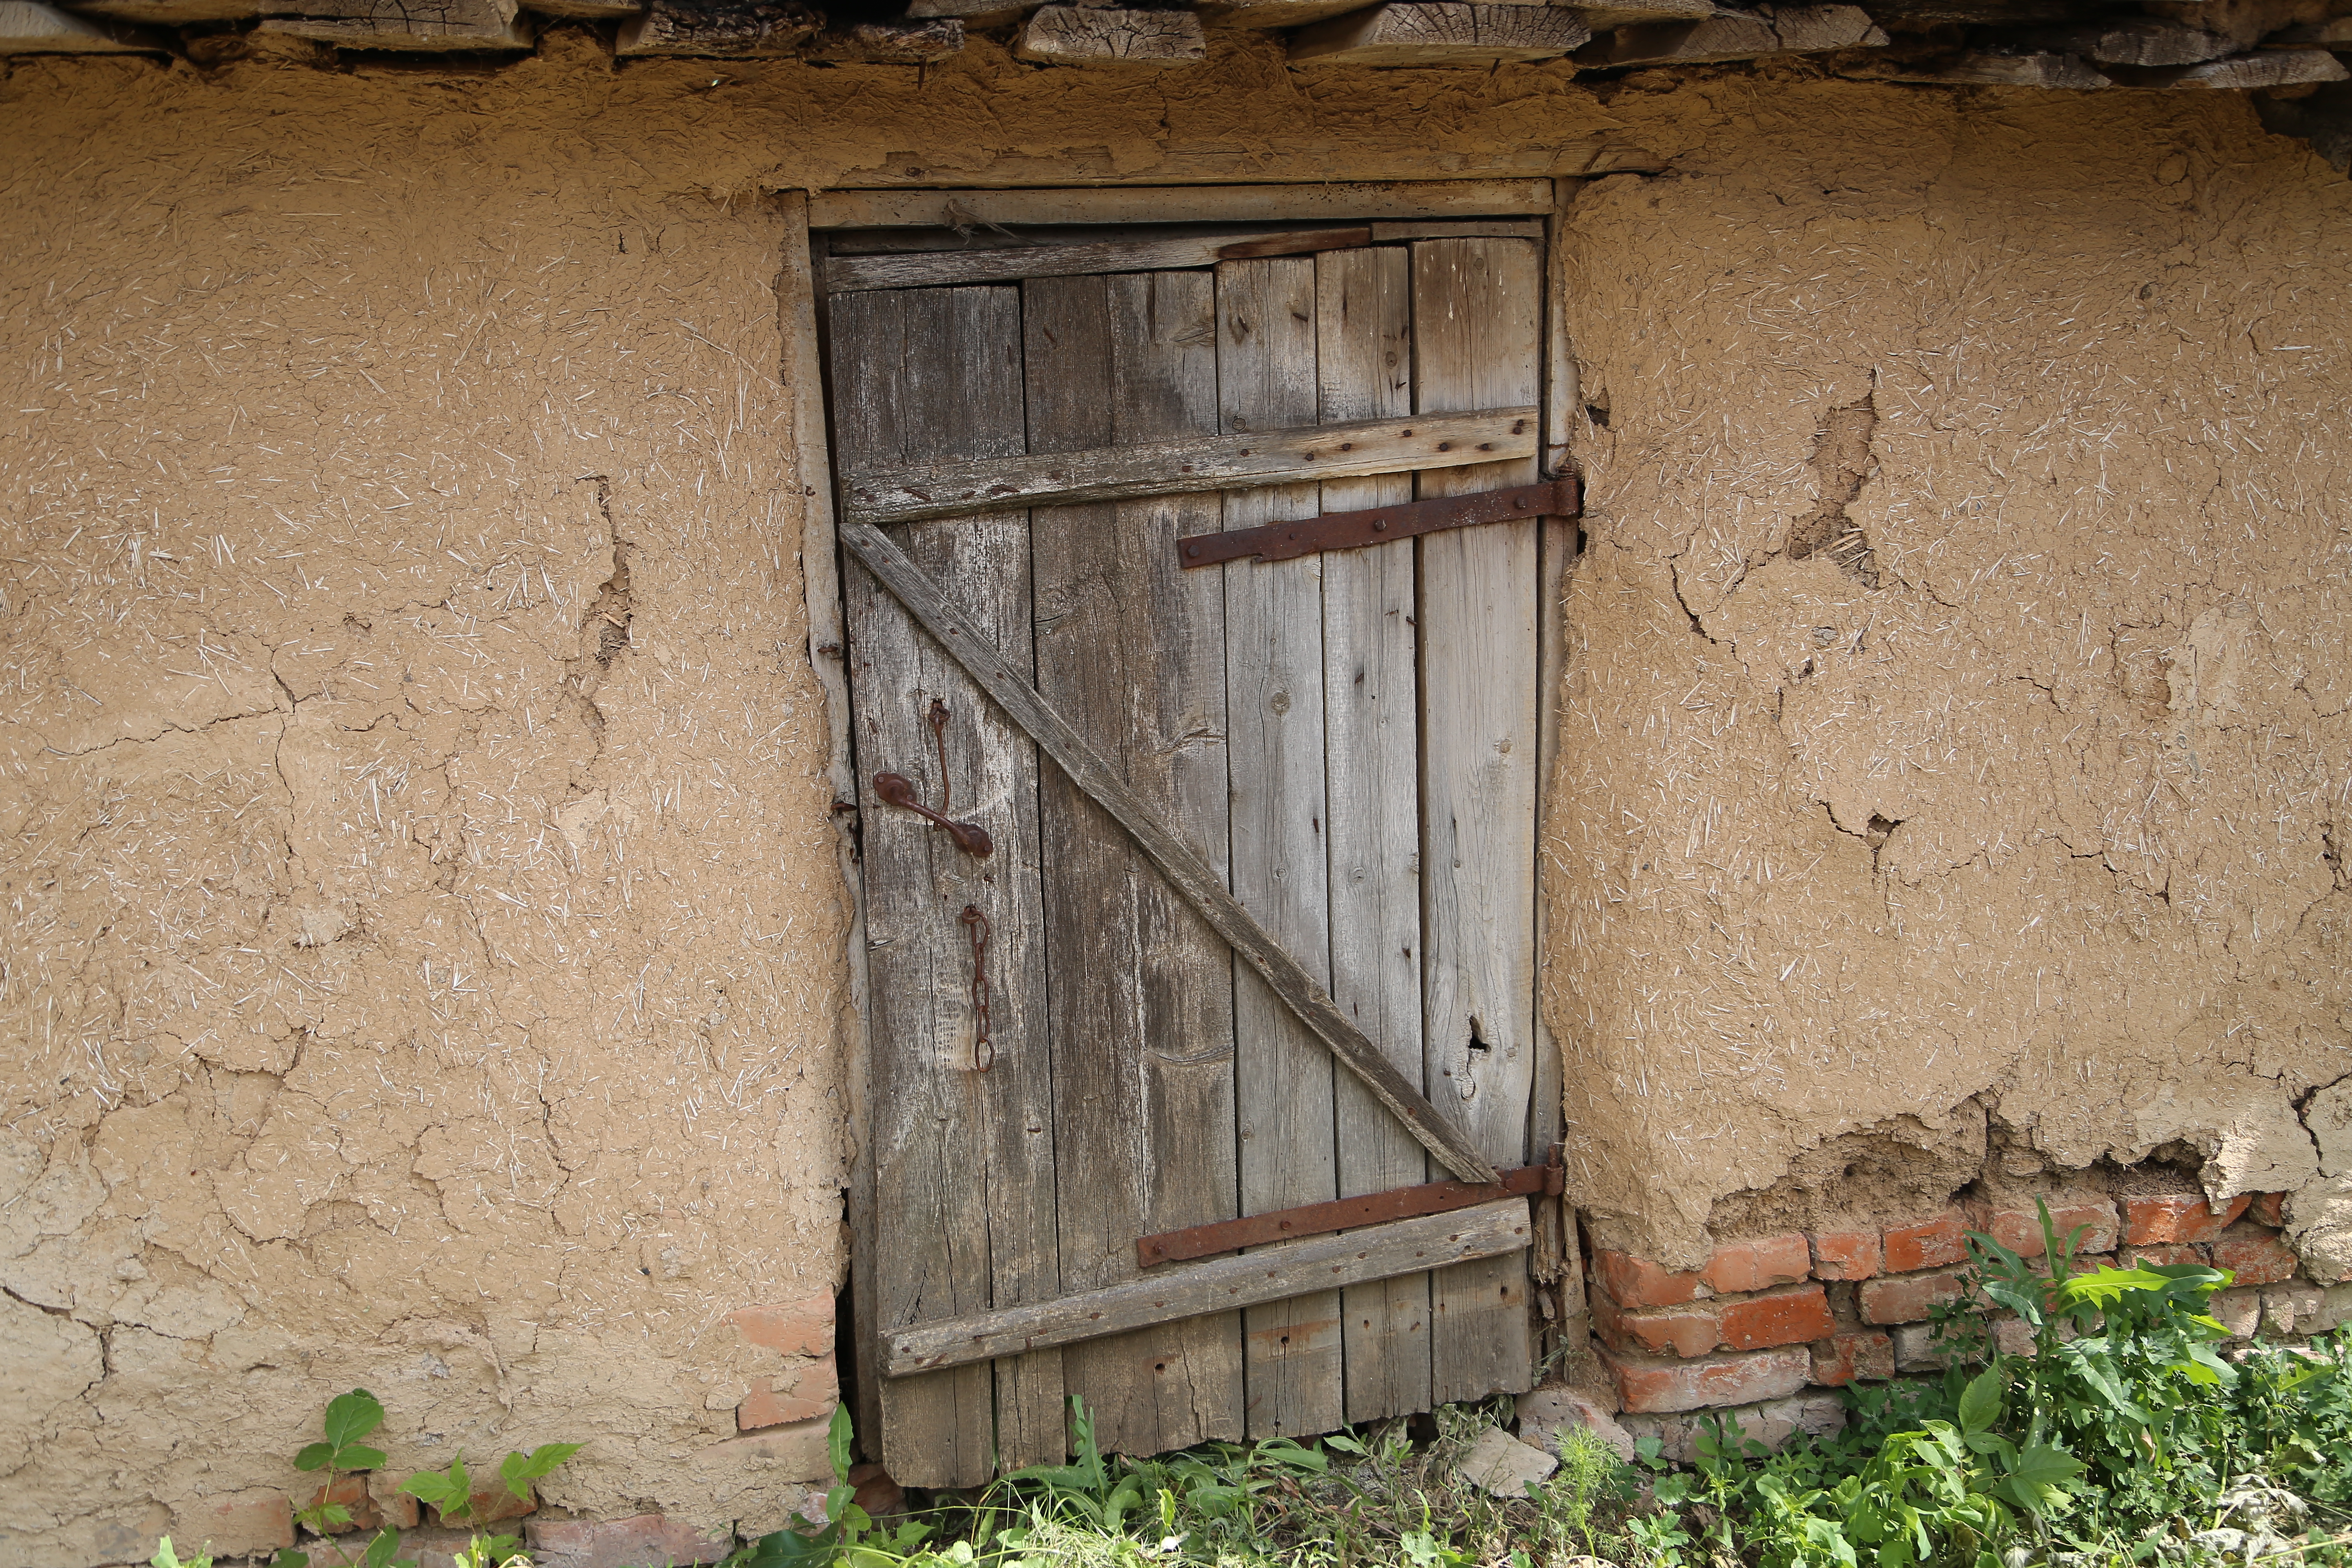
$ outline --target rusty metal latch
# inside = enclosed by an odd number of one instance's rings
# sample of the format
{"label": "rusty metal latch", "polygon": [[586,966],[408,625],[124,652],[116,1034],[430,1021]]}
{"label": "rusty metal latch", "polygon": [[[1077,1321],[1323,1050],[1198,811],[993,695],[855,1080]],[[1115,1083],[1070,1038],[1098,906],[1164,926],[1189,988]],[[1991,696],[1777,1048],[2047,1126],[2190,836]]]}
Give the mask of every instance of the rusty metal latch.
{"label": "rusty metal latch", "polygon": [[1549,1163],[1504,1170],[1495,1184],[1444,1181],[1398,1188],[1381,1193],[1280,1210],[1139,1237],[1137,1244],[1139,1266],[1144,1268],[1370,1225],[1471,1207],[1507,1195],[1561,1195],[1565,1191],[1559,1145],[1554,1145]]}
{"label": "rusty metal latch", "polygon": [[976,824],[955,822],[923,805],[916,795],[914,784],[904,775],[887,771],[875,773],[871,783],[877,795],[885,803],[915,812],[948,832],[960,849],[976,858],[985,858],[992,852],[992,836]]}
{"label": "rusty metal latch", "polygon": [[1363,548],[1413,535],[1496,521],[1540,516],[1573,517],[1580,514],[1580,483],[1574,476],[1492,491],[1351,511],[1327,513],[1315,518],[1187,537],[1177,542],[1181,567],[1192,569],[1251,556],[1272,563],[1322,551]]}

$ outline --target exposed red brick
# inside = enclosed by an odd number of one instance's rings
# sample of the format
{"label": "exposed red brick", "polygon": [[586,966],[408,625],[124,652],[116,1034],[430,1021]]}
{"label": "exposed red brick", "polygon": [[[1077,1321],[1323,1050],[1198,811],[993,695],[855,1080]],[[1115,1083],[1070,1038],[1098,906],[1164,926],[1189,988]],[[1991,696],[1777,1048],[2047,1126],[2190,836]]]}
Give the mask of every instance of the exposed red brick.
{"label": "exposed red brick", "polygon": [[1965,1227],[1962,1216],[1955,1210],[1932,1220],[1885,1230],[1883,1240],[1883,1267],[1889,1275],[1956,1265],[1966,1260]]}
{"label": "exposed red brick", "polygon": [[813,1296],[797,1302],[740,1309],[728,1314],[746,1342],[791,1355],[831,1354],[835,1347],[835,1301],[830,1296]]}
{"label": "exposed red brick", "polygon": [[2284,1225],[2284,1203],[2290,1194],[2284,1193],[2266,1193],[2253,1195],[2245,1216],[2259,1224],[2276,1230]]}
{"label": "exposed red brick", "polygon": [[1619,1305],[1629,1308],[1673,1306],[1696,1300],[1706,1292],[1699,1275],[1695,1272],[1669,1272],[1651,1261],[1620,1252],[1597,1249],[1594,1258],[1594,1272],[1600,1285]]}
{"label": "exposed red brick", "polygon": [[175,1545],[190,1552],[207,1544],[218,1558],[254,1556],[293,1546],[295,1537],[291,1499],[283,1492],[257,1489],[201,1498],[174,1511],[171,1531]]}
{"label": "exposed red brick", "polygon": [[1814,1383],[1828,1386],[1843,1386],[1856,1381],[1885,1381],[1895,1376],[1895,1367],[1892,1340],[1888,1334],[1874,1330],[1857,1332],[1834,1334],[1811,1345]]}
{"label": "exposed red brick", "polygon": [[477,1483],[468,1499],[468,1510],[454,1521],[437,1508],[431,1510],[435,1522],[463,1527],[479,1526],[518,1519],[536,1511],[538,1505],[535,1496],[528,1500],[516,1498],[502,1480],[494,1476],[486,1480],[476,1478]]}
{"label": "exposed red brick", "polygon": [[1809,1342],[1833,1334],[1835,1328],[1823,1289],[1818,1284],[1808,1284],[1722,1303],[1718,1311],[1722,1342],[1734,1350],[1744,1351]]}
{"label": "exposed red brick", "polygon": [[1666,1413],[1743,1405],[1790,1395],[1804,1388],[1811,1373],[1811,1356],[1801,1347],[1688,1361],[1651,1360],[1602,1350],[1596,1353],[1617,1384],[1625,1411],[1637,1413]]}
{"label": "exposed red brick", "polygon": [[1623,1351],[1696,1357],[1713,1352],[1720,1338],[1720,1326],[1711,1301],[1629,1312],[1617,1307],[1605,1294],[1596,1294],[1591,1302],[1595,1331],[1604,1344]]}
{"label": "exposed red brick", "polygon": [[1731,1243],[1717,1247],[1699,1274],[1704,1283],[1717,1293],[1743,1293],[1765,1289],[1773,1286],[1801,1281],[1809,1277],[1811,1252],[1802,1235],[1789,1235]]}
{"label": "exposed red brick", "polygon": [[852,1468],[845,1478],[855,1489],[851,1500],[869,1515],[878,1519],[902,1510],[905,1505],[905,1492],[880,1463],[868,1462]]}
{"label": "exposed red brick", "polygon": [[697,1564],[720,1562],[734,1550],[731,1535],[706,1537],[686,1524],[656,1513],[607,1521],[533,1521],[525,1528],[532,1559],[539,1568],[635,1568],[646,1563]]}
{"label": "exposed red brick", "polygon": [[768,1473],[755,1477],[763,1488],[795,1481],[830,1480],[832,1475],[829,1442],[829,1420],[810,1420],[736,1437],[698,1449],[698,1458],[717,1465],[744,1465]]}
{"label": "exposed red brick", "polygon": [[2123,1239],[2127,1244],[2193,1243],[2210,1240],[2246,1212],[2252,1202],[2252,1194],[2240,1194],[2216,1214],[2200,1193],[2154,1196],[2135,1196],[2126,1198]]}
{"label": "exposed red brick", "polygon": [[839,1401],[836,1372],[832,1356],[827,1355],[808,1364],[788,1388],[779,1390],[769,1384],[758,1385],[737,1407],[738,1430],[747,1432],[821,1416],[829,1416]]}
{"label": "exposed red brick", "polygon": [[2127,1265],[2142,1262],[2158,1266],[2201,1265],[2210,1262],[2208,1247],[2196,1244],[2167,1244],[2162,1245],[2126,1247],[2122,1251],[2123,1261]]}
{"label": "exposed red brick", "polygon": [[2229,1227],[2210,1245],[2212,1265],[2232,1271],[2235,1285],[2242,1287],[2281,1283],[2294,1278],[2299,1265],[2295,1253],[2283,1243],[2276,1231],[2243,1220]]}
{"label": "exposed red brick", "polygon": [[325,1486],[303,1500],[303,1508],[313,1508],[323,1502],[341,1505],[350,1511],[351,1518],[347,1523],[325,1525],[320,1532],[327,1534],[341,1534],[348,1531],[363,1530],[372,1531],[381,1528],[384,1521],[369,1491],[367,1476],[360,1473],[337,1476],[331,1486]]}
{"label": "exposed red brick", "polygon": [[[2075,1239],[2074,1251],[2080,1254],[2110,1252],[2117,1241],[2118,1215],[2115,1205],[2106,1199],[2088,1203],[2051,1206],[2050,1216],[2062,1245],[2079,1226],[2084,1234]],[[2026,1258],[2041,1258],[2046,1250],[2039,1211],[2032,1207],[2000,1211],[1992,1215],[1987,1230],[1994,1240]]]}
{"label": "exposed red brick", "polygon": [[1958,1271],[1945,1270],[1937,1272],[1884,1278],[1864,1282],[1859,1290],[1860,1315],[1864,1322],[1875,1325],[1898,1324],[1926,1321],[1936,1305],[1960,1299],[1964,1289]]}
{"label": "exposed red brick", "polygon": [[1810,1237],[1814,1277],[1826,1280],[1860,1280],[1874,1278],[1880,1272],[1883,1256],[1881,1237],[1877,1231],[1820,1233]]}
{"label": "exposed red brick", "polygon": [[390,1473],[375,1472],[368,1477],[373,1505],[386,1527],[401,1530],[418,1529],[423,1516],[423,1505],[414,1495],[398,1489],[398,1482]]}

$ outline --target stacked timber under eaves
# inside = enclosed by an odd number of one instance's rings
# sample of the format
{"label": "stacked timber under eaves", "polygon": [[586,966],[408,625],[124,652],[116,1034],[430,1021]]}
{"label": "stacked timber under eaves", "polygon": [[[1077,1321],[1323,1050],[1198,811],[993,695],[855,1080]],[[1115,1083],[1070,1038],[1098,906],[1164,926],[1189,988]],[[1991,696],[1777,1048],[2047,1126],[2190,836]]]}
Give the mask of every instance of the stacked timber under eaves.
{"label": "stacked timber under eaves", "polygon": [[1294,68],[1487,66],[1499,61],[1564,61],[1580,73],[1811,57],[1843,76],[1901,83],[2086,90],[2262,90],[2273,129],[2308,136],[2340,167],[2352,154],[2345,56],[2352,53],[2352,0],[1892,0],[1866,5],[1733,5],[1708,0],[1584,0],[1478,4],[1455,0],[851,0],[831,16],[803,0],[0,0],[0,53],[178,53],[209,65],[289,38],[344,49],[491,52],[529,50],[551,23],[604,27],[618,57],[787,58],[823,63],[925,65],[956,53],[975,32],[1002,36],[1017,58],[1043,68],[1168,68],[1204,59],[1213,28],[1279,32]]}

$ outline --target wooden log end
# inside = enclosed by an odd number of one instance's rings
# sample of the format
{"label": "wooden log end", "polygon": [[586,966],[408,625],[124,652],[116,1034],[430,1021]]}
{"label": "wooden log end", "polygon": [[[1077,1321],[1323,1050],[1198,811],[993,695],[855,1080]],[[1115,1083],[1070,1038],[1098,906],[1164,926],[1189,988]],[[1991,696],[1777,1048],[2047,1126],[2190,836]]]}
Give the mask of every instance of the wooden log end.
{"label": "wooden log end", "polygon": [[1386,4],[1336,17],[1300,31],[1288,50],[1293,65],[1433,66],[1556,58],[1576,50],[1591,38],[1590,29],[1565,7],[1461,3],[1457,0],[1392,0]]}
{"label": "wooden log end", "polygon": [[1046,5],[1031,16],[1020,33],[1013,50],[1016,58],[1033,64],[1089,66],[1123,65],[1166,68],[1197,63],[1206,58],[1205,37],[1199,16],[1191,12],[1153,11],[1067,5]]}
{"label": "wooden log end", "polygon": [[623,26],[614,47],[618,56],[660,55],[710,58],[772,58],[791,55],[823,26],[823,16],[797,0],[650,0],[644,14]]}
{"label": "wooden log end", "polygon": [[952,17],[898,24],[863,23],[824,30],[803,48],[804,58],[835,64],[922,65],[943,59],[962,49],[965,40],[965,22]]}

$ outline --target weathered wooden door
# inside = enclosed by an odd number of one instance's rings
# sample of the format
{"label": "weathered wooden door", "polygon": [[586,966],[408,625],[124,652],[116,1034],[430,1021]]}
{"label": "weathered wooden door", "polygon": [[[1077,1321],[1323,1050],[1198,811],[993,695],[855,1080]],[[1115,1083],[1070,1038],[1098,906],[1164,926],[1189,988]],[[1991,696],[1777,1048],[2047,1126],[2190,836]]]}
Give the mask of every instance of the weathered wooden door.
{"label": "weathered wooden door", "polygon": [[[1370,232],[1081,237],[1090,243],[826,258],[827,363],[845,536],[868,520],[962,621],[999,691],[1032,686],[1163,826],[1187,843],[1347,1017],[1498,1169],[1533,1163],[1539,522],[1509,521],[1299,558],[1185,569],[1178,542],[1222,531],[1532,481],[1534,434],[1446,452],[1423,471],[1005,508],[1023,485],[1066,496],[1107,450],[1158,452],[1174,485],[1208,438],[1336,425],[1529,407],[1538,401],[1541,255],[1533,226],[1470,226],[1378,244]],[[1066,1399],[1083,1397],[1106,1448],[1148,1454],[1213,1437],[1308,1433],[1531,1384],[1526,1227],[1500,1255],[1215,1311],[1171,1285],[1168,1318],[1033,1349],[1015,1329],[992,1358],[893,1375],[890,1335],[1045,1305],[1139,1279],[1138,1238],[1175,1228],[1426,1182],[1448,1173],[1106,811],[974,678],[971,645],[950,649],[854,551],[845,563],[869,974],[868,1119],[856,1239],[862,1407],[900,1482],[950,1487],[1065,1453]],[[906,800],[991,838],[982,858]],[[1247,467],[1258,455],[1230,438],[1210,455]],[[992,510],[931,516],[969,492]]]}

